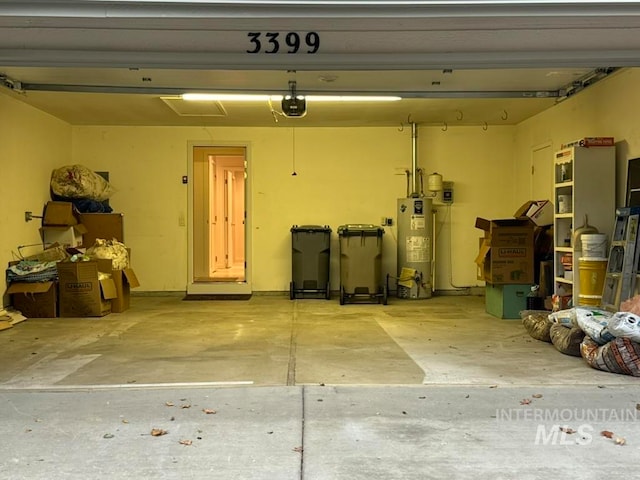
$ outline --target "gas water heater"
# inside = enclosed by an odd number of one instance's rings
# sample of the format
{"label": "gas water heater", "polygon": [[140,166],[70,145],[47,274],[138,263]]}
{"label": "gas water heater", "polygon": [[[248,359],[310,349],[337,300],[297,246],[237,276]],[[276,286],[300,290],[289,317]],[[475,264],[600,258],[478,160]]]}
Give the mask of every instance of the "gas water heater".
{"label": "gas water heater", "polygon": [[397,295],[400,298],[418,299],[431,297],[433,289],[432,284],[432,244],[433,240],[432,199],[423,197],[398,198],[397,204],[398,208],[397,217],[398,246],[397,251],[398,278]]}

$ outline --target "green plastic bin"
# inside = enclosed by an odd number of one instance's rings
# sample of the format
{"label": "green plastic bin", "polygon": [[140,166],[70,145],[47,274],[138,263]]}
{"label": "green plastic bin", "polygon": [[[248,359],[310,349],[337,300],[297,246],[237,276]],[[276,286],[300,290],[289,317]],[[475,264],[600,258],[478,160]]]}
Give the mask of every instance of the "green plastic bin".
{"label": "green plastic bin", "polygon": [[338,227],[340,251],[340,304],[344,304],[347,300],[364,299],[374,300],[386,304],[388,291],[387,281],[383,282],[381,269],[382,255],[382,242],[384,229],[370,224],[349,224]]}
{"label": "green plastic bin", "polygon": [[307,294],[322,295],[325,299],[330,299],[330,252],[331,230],[328,226],[310,225],[299,226],[295,225],[291,227],[292,243],[292,280],[290,284],[290,299],[306,298]]}

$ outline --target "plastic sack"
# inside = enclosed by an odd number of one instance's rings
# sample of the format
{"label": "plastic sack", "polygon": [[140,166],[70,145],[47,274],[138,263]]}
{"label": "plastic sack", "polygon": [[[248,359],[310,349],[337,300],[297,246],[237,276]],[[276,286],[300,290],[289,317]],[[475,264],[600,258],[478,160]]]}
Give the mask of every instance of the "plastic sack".
{"label": "plastic sack", "polygon": [[624,301],[620,304],[619,311],[628,312],[633,313],[640,316],[640,295],[636,295]]}
{"label": "plastic sack", "polygon": [[636,342],[640,343],[640,316],[634,314],[629,312],[617,312],[608,320],[608,331],[615,337],[623,337],[628,338]]}
{"label": "plastic sack", "polygon": [[577,326],[575,308],[560,310],[552,313],[548,315],[549,320],[551,323],[563,325],[567,327]]}
{"label": "plastic sack", "polygon": [[548,342],[551,342],[550,329],[552,324],[549,320],[547,311],[529,310],[524,310],[519,313],[523,322],[523,325],[531,337],[537,340]]}
{"label": "plastic sack", "polygon": [[603,346],[599,346],[595,341],[586,336],[581,344],[580,351],[582,356],[589,365],[593,368],[613,373],[635,376],[640,376],[640,344],[634,342],[628,338],[617,338]]}
{"label": "plastic sack", "polygon": [[128,252],[125,245],[115,240],[96,239],[94,245],[86,250],[85,255],[93,259],[112,259],[112,268],[115,270],[122,270],[129,267],[129,261]]}
{"label": "plastic sack", "polygon": [[551,342],[558,351],[566,355],[581,357],[580,346],[585,337],[585,334],[579,326],[567,327],[560,324],[552,324],[550,331]]}
{"label": "plastic sack", "polygon": [[616,338],[608,331],[608,321],[612,314],[598,309],[591,309],[583,307],[576,307],[576,320],[579,326],[585,333],[588,336],[598,344],[602,345]]}
{"label": "plastic sack", "polygon": [[101,176],[84,166],[76,164],[62,167],[53,170],[50,183],[52,192],[56,195],[68,198],[85,198],[101,202],[107,200],[116,190]]}

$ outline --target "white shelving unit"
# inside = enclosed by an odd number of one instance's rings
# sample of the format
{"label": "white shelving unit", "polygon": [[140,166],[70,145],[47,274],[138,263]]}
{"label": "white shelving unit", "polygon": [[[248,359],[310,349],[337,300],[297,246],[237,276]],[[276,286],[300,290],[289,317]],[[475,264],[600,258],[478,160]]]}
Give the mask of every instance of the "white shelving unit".
{"label": "white shelving unit", "polygon": [[[597,228],[600,233],[604,233],[611,241],[612,218],[615,214],[615,147],[581,147],[575,146],[555,152],[554,160],[554,293],[560,295],[571,295],[574,306],[579,305],[579,260],[581,252],[574,249],[572,238],[574,229],[583,225],[586,215],[589,225]],[[561,260],[571,256],[572,278],[566,272]]]}

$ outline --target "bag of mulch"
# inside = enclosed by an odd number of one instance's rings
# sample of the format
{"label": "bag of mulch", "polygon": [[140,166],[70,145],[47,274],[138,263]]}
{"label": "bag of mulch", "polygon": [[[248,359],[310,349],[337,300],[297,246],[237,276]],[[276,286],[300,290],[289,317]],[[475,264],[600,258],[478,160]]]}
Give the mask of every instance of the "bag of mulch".
{"label": "bag of mulch", "polygon": [[51,177],[50,184],[53,194],[70,199],[77,198],[81,198],[88,199],[100,202],[107,200],[115,193],[115,190],[104,178],[83,165],[69,165],[53,170]]}
{"label": "bag of mulch", "polygon": [[617,338],[604,345],[600,346],[592,339],[586,336],[581,345],[580,349],[581,355],[592,368],[613,373],[635,376],[640,376],[640,344],[633,341],[628,338]]}
{"label": "bag of mulch", "polygon": [[585,334],[579,326],[568,327],[560,324],[552,324],[550,331],[551,342],[558,351],[567,355],[580,357],[581,355],[580,346],[585,337]]}
{"label": "bag of mulch", "polygon": [[640,316],[634,314],[629,312],[617,312],[608,320],[608,330],[614,337],[623,337],[628,338],[636,342],[640,343]]}
{"label": "bag of mulch", "polygon": [[598,344],[603,345],[615,338],[608,330],[608,324],[609,320],[612,315],[611,313],[598,309],[593,309],[585,307],[576,307],[576,320],[580,328],[592,339]]}
{"label": "bag of mulch", "polygon": [[520,314],[524,327],[531,337],[537,340],[548,342],[551,342],[550,332],[550,328],[552,324],[549,320],[549,311],[527,310],[522,310]]}
{"label": "bag of mulch", "polygon": [[112,259],[112,268],[115,270],[123,270],[129,267],[129,261],[128,252],[126,246],[114,239],[112,240],[96,239],[94,245],[86,250],[85,255],[93,259]]}
{"label": "bag of mulch", "polygon": [[552,323],[556,323],[564,326],[569,328],[578,326],[578,323],[576,321],[576,308],[569,308],[565,310],[559,310],[555,312],[551,312],[549,315],[549,321]]}

